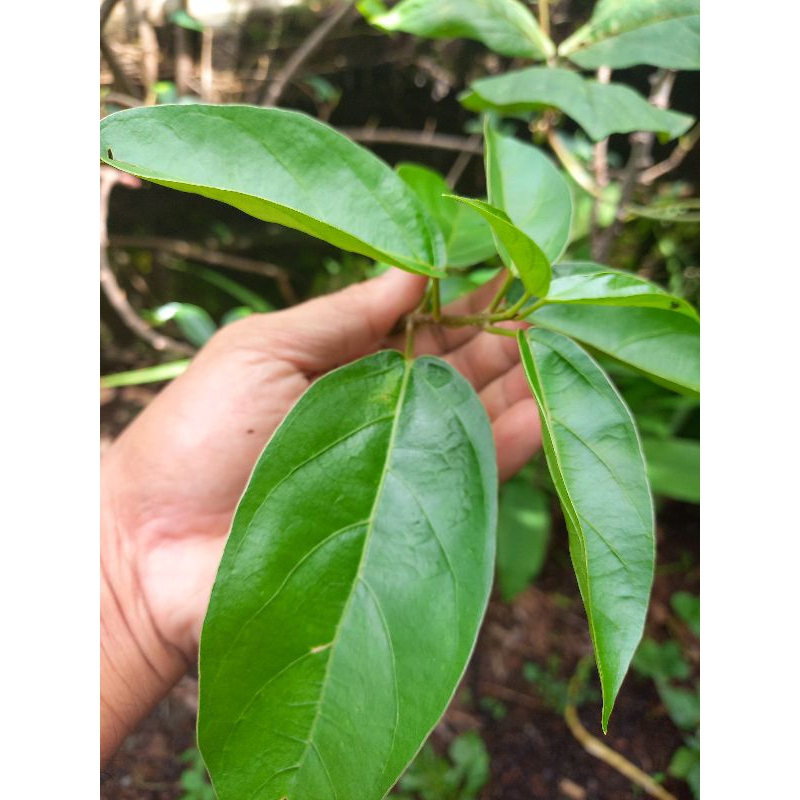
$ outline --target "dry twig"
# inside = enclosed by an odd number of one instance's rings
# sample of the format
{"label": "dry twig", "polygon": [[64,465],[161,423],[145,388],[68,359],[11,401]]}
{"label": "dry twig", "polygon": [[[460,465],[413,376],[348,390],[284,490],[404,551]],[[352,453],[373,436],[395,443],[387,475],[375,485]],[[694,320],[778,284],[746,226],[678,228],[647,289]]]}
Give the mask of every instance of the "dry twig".
{"label": "dry twig", "polygon": [[267,86],[261,101],[261,105],[268,106],[273,106],[277,104],[290,81],[309,56],[314,52],[337,25],[347,17],[354,15],[355,7],[351,0],[341,0],[339,6],[311,32],[304,42],[296,49],[283,68],[272,82]]}
{"label": "dry twig", "polygon": [[393,144],[406,146],[425,147],[460,152],[467,152],[473,155],[483,155],[483,149],[479,139],[476,143],[472,138],[446,134],[440,134],[429,131],[423,131],[388,128],[368,127],[359,128],[338,128],[340,132],[358,142],[369,144]]}

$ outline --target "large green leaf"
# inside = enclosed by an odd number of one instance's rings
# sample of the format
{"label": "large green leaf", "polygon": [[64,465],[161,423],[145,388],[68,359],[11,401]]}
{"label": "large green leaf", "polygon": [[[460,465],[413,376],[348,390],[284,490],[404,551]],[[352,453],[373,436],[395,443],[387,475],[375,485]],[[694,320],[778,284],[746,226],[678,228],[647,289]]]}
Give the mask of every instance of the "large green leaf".
{"label": "large green leaf", "polygon": [[330,127],[304,114],[283,109],[193,104],[135,108],[110,115],[101,121],[101,159],[112,166],[159,184],[223,201],[257,218],[297,229],[347,250],[427,275],[441,275],[446,253],[441,233],[421,208],[413,192],[384,162]]}
{"label": "large green leaf", "polygon": [[539,573],[544,562],[550,537],[551,515],[547,495],[530,481],[518,477],[509,481],[502,487],[500,495],[497,540],[497,564],[498,582],[504,599],[508,601],[527,587]]}
{"label": "large green leaf", "polygon": [[554,264],[568,244],[572,220],[572,200],[569,186],[551,160],[538,148],[499,133],[487,122],[485,129],[485,166],[490,204],[505,212],[514,224],[530,237]]}
{"label": "large green leaf", "polygon": [[697,440],[675,439],[644,439],[643,444],[650,480],[654,493],[675,499],[693,503],[700,503],[700,444]]}
{"label": "large green leaf", "polygon": [[533,240],[523,231],[511,222],[508,216],[501,210],[480,200],[472,199],[449,195],[450,198],[475,210],[488,222],[497,239],[498,249],[505,263],[520,279],[527,293],[534,295],[542,295],[547,293],[551,277],[551,266],[547,257]]}
{"label": "large green leaf", "polygon": [[643,64],[672,69],[700,69],[700,0],[599,0],[589,21],[559,46],[559,55],[567,57],[585,69],[595,69],[604,65],[613,68],[622,68]]}
{"label": "large green leaf", "polygon": [[403,0],[390,10],[372,0],[358,3],[360,9],[373,25],[387,31],[401,31],[431,38],[466,38],[478,40],[494,51],[503,55],[543,60],[555,54],[555,46],[543,32],[529,10],[519,0],[457,0]]}
{"label": "large green leaf", "polygon": [[619,84],[604,84],[584,78],[572,71],[559,68],[532,67],[492,77],[482,78],[472,83],[469,91],[461,95],[461,102],[469,109],[475,111],[493,110],[507,114],[553,108],[558,108],[578,123],[594,141],[599,141],[614,133],[624,133],[636,131],[653,131],[668,139],[680,136],[690,127],[694,120],[690,115],[657,108],[629,87]]}
{"label": "large green leaf", "polygon": [[639,438],[630,412],[601,368],[574,341],[549,331],[533,329],[518,332],[522,362],[540,413],[544,450],[567,524],[572,561],[587,614],[603,695],[602,723],[604,731],[620,686],[642,635],[654,571],[654,523],[652,503]]}
{"label": "large green leaf", "polygon": [[684,394],[697,396],[700,389],[700,327],[698,321],[686,315],[656,308],[551,305],[543,307],[530,316],[529,320],[539,326],[577,339],[592,350],[608,356],[647,376],[659,384]]}
{"label": "large green leaf", "polygon": [[496,250],[491,230],[485,220],[471,208],[455,202],[447,197],[451,190],[445,180],[438,172],[417,164],[403,163],[396,167],[397,173],[415,193],[425,210],[434,218],[444,237],[447,256],[446,261],[448,267],[461,268],[480,263],[494,255]]}
{"label": "large green leaf", "polygon": [[[672,310],[697,319],[696,310],[684,299],[671,295],[656,284],[632,274],[589,262],[576,262],[563,266],[568,269],[570,274],[555,275],[547,295],[543,300],[548,304],[576,304],[651,307]],[[563,267],[558,272],[566,271]]]}
{"label": "large green leaf", "polygon": [[469,384],[443,360],[427,357],[412,362],[386,350],[336,370],[313,384],[279,427],[260,458],[238,508],[212,594],[200,644],[199,744],[220,799],[299,800],[379,800],[387,793],[443,713],[467,665],[488,600],[494,565],[497,477],[493,437],[483,407]]}

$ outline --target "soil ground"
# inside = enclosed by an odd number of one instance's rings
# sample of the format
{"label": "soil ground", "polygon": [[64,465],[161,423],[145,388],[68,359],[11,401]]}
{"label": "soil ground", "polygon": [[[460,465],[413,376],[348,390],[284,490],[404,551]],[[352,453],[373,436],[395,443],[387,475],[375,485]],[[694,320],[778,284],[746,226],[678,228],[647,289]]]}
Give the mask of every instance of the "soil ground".
{"label": "soil ground", "polygon": [[[491,756],[491,779],[479,797],[483,800],[620,800],[643,796],[641,791],[615,770],[587,753],[571,734],[561,715],[547,699],[548,685],[530,683],[524,676],[526,662],[544,669],[550,663],[552,691],[557,693],[571,676],[578,661],[591,650],[584,614],[569,557],[562,523],[557,523],[546,565],[537,582],[508,604],[493,597],[476,650],[459,691],[431,738],[436,751],[443,752],[454,736],[469,729],[479,731]],[[185,765],[178,756],[193,747],[197,694],[196,678],[186,676],[125,743],[106,770],[101,789],[101,800],[178,800],[184,793],[179,781]],[[594,698],[578,709],[586,729],[650,774],[665,773],[673,753],[683,742],[682,733],[671,723],[652,682],[632,672],[626,679],[614,709],[607,738],[600,731],[600,703]],[[659,641],[669,636],[679,641],[696,677],[700,666],[697,642],[670,610],[669,598],[675,591],[699,592],[699,516],[697,507],[676,503],[662,504],[658,514],[658,565],[646,633]],[[101,400],[101,441],[105,447],[155,394],[156,388],[138,387],[107,392]],[[668,777],[663,785],[680,800],[691,800],[687,785]],[[593,680],[594,697],[599,697],[597,681]]]}

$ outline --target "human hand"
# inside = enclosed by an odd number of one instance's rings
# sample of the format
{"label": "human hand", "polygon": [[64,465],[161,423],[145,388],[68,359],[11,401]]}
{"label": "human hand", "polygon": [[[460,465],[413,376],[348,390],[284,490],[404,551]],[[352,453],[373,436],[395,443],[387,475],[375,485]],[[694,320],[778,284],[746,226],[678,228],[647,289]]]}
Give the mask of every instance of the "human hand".
{"label": "human hand", "polygon": [[[108,516],[102,549],[104,566],[122,606],[132,608],[127,623],[166,683],[195,660],[202,621],[233,515],[258,456],[279,423],[313,380],[331,369],[386,346],[403,349],[403,336],[389,336],[400,317],[418,306],[426,279],[393,270],[384,276],[276,313],[252,316],[225,327],[199,352],[186,372],[161,392],[111,447],[103,460],[104,515]],[[539,418],[520,364],[515,339],[467,328],[422,327],[416,335],[415,352],[441,355],[463,374],[479,392],[493,426],[501,480],[510,477],[526,463],[540,443]],[[447,309],[448,313],[463,314],[483,309],[496,289],[494,282]]]}

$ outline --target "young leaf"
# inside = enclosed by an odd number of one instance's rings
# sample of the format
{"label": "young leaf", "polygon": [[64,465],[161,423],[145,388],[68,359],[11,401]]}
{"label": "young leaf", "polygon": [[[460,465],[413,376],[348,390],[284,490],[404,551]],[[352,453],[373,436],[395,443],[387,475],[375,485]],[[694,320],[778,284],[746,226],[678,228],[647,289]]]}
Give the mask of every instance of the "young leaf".
{"label": "young leaf", "polygon": [[380,159],[323,123],[301,113],[274,108],[194,104],[190,106],[139,107],[109,115],[101,121],[101,159],[112,166],[159,184],[223,201],[259,219],[297,229],[342,248],[422,274],[441,276],[445,258],[443,237],[403,181]]}
{"label": "young leaf", "polygon": [[430,356],[410,362],[394,351],[383,351],[336,370],[312,384],[270,440],[255,469],[238,508],[214,586],[200,644],[199,744],[220,799],[301,800],[382,800],[443,713],[467,665],[488,600],[494,567],[497,479],[493,436],[483,407],[471,386],[447,363]]}
{"label": "young leaf", "polygon": [[555,331],[578,340],[593,350],[606,355],[645,375],[657,383],[678,392],[692,396],[699,396],[699,368],[700,364],[699,341],[699,322],[686,315],[655,308],[643,308],[600,306],[553,306],[543,307],[530,316],[529,320],[540,327]]}
{"label": "young leaf", "polygon": [[546,494],[526,480],[512,479],[503,486],[500,493],[497,542],[497,566],[498,580],[504,600],[508,601],[528,586],[538,575],[544,562],[550,537],[551,514]]}
{"label": "young leaf", "polygon": [[518,333],[522,362],[539,410],[546,458],[567,522],[571,557],[587,616],[603,693],[602,727],[605,731],[618,692],[642,634],[654,572],[654,523],[652,503],[640,443],[631,413],[601,368],[574,342],[558,334],[534,328]]}
{"label": "young leaf", "polygon": [[513,223],[537,244],[552,264],[558,259],[568,244],[572,219],[572,200],[569,186],[559,171],[545,154],[537,148],[497,132],[487,121],[485,128],[485,167],[490,204],[504,211]]}
{"label": "young leaf", "polygon": [[526,291],[530,294],[538,296],[547,294],[551,276],[551,268],[549,260],[536,243],[523,231],[511,222],[508,216],[501,210],[480,200],[464,198],[454,195],[446,196],[475,210],[489,223],[498,243],[498,250],[504,262],[520,279]]}
{"label": "young leaf", "polygon": [[655,494],[692,503],[700,503],[700,443],[695,440],[673,439],[643,439],[643,445],[652,489]]}
{"label": "young leaf", "polygon": [[700,66],[700,4],[699,0],[652,0],[643,3],[639,0],[599,0],[589,21],[559,46],[559,55],[568,58],[585,69],[596,69],[602,65],[615,69],[645,64],[668,69],[697,70]]}
{"label": "young leaf", "polygon": [[691,305],[681,298],[671,295],[656,284],[629,273],[590,263],[570,265],[574,271],[569,275],[561,275],[554,277],[547,295],[543,300],[547,304],[573,304],[627,306],[662,308],[685,314],[696,320],[698,314]]}
{"label": "young leaf", "polygon": [[481,263],[495,254],[496,249],[491,230],[484,219],[467,206],[457,204],[446,196],[451,192],[445,180],[439,173],[426,167],[404,162],[396,167],[397,173],[415,193],[424,209],[434,218],[444,237],[447,256],[446,263],[448,267],[459,268]]}
{"label": "young leaf", "polygon": [[542,30],[529,10],[519,0],[459,0],[455,2],[432,2],[428,0],[404,0],[388,11],[372,2],[358,4],[359,9],[373,25],[386,31],[401,31],[431,38],[467,38],[479,41],[501,55],[543,60],[555,54],[555,46]]}
{"label": "young leaf", "polygon": [[599,141],[614,133],[624,133],[636,131],[653,131],[668,139],[681,136],[695,120],[689,115],[657,108],[633,90],[621,84],[603,84],[582,77],[576,73],[562,68],[532,67],[492,77],[482,78],[471,84],[469,92],[462,94],[460,100],[464,106],[473,111],[494,110],[505,114],[541,110],[548,107],[557,108],[576,121],[594,141]]}
{"label": "young leaf", "polygon": [[211,336],[216,332],[217,327],[210,315],[203,308],[189,303],[171,302],[157,308],[147,314],[154,324],[160,325],[173,320],[185,338],[192,344],[199,347],[206,343]]}
{"label": "young leaf", "polygon": [[673,594],[670,600],[672,607],[675,612],[688,626],[698,638],[700,635],[700,598],[687,592],[680,591]]}

